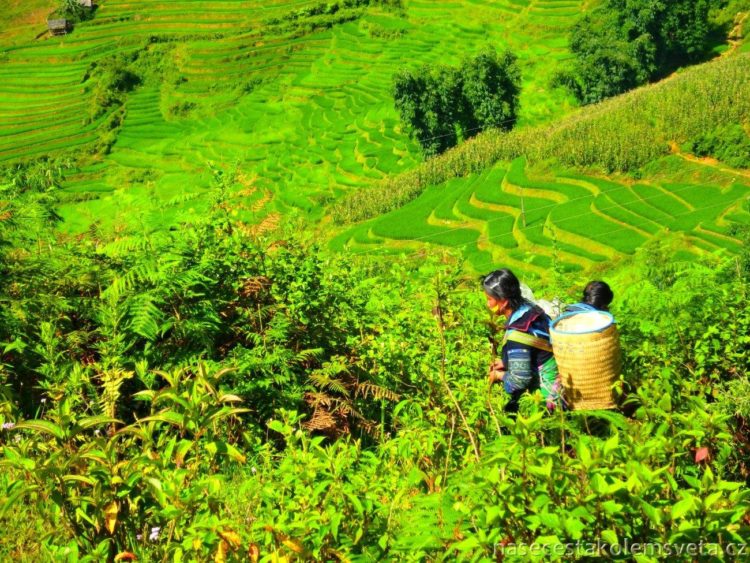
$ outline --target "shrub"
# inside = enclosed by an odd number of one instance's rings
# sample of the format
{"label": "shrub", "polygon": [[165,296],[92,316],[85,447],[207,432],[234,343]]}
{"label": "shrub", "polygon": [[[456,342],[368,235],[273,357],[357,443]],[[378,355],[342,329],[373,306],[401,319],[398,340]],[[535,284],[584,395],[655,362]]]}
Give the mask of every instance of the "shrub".
{"label": "shrub", "polygon": [[574,80],[569,82],[575,95],[585,104],[595,103],[607,97],[619,94],[650,80],[666,74],[681,64],[698,60],[708,50],[709,28],[709,0],[660,2],[653,0],[624,1],[620,0],[609,0],[578,21],[571,32],[570,46],[575,58],[573,69]]}
{"label": "shrub", "polygon": [[394,101],[403,123],[408,126],[421,145],[425,156],[431,156],[441,153],[457,144],[459,140],[474,136],[480,131],[490,128],[510,129],[515,124],[520,86],[520,72],[515,55],[508,51],[499,56],[492,47],[488,47],[476,57],[465,59],[459,68],[444,66],[433,67],[425,66],[414,72],[403,70],[394,77]]}
{"label": "shrub", "polygon": [[738,124],[720,126],[712,131],[706,132],[685,144],[684,149],[698,156],[704,157],[709,156],[714,157],[734,168],[750,168],[750,134],[745,126]]}

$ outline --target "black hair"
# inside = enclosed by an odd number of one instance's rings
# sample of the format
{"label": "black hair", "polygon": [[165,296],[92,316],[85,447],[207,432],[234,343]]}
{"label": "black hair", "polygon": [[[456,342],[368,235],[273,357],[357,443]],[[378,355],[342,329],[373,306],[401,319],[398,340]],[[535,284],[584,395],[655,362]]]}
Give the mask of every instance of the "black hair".
{"label": "black hair", "polygon": [[499,299],[507,299],[512,310],[514,311],[521,307],[526,301],[523,297],[521,291],[520,282],[513,272],[506,268],[491,272],[483,278],[483,288],[487,294]]}
{"label": "black hair", "polygon": [[591,281],[586,286],[583,293],[583,302],[594,307],[595,309],[606,311],[613,299],[614,295],[610,287],[606,282],[600,281]]}

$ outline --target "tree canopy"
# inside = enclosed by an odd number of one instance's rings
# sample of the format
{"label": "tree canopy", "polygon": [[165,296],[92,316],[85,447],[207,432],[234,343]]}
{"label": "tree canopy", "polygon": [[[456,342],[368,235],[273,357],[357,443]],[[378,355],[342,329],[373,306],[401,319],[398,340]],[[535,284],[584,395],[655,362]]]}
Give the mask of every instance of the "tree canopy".
{"label": "tree canopy", "polygon": [[411,128],[413,136],[419,141],[425,156],[431,156],[441,153],[454,146],[460,141],[491,127],[511,129],[516,120],[520,87],[520,72],[515,55],[509,51],[499,54],[491,47],[487,47],[475,57],[465,59],[460,67],[441,66],[424,66],[415,71],[404,69],[394,77],[394,99],[403,123]]}
{"label": "tree canopy", "polygon": [[594,103],[664,75],[680,65],[698,60],[707,51],[710,31],[709,18],[710,0],[608,0],[599,7],[585,16],[574,26],[570,38],[570,46],[575,58],[573,70],[562,79],[583,103]]}

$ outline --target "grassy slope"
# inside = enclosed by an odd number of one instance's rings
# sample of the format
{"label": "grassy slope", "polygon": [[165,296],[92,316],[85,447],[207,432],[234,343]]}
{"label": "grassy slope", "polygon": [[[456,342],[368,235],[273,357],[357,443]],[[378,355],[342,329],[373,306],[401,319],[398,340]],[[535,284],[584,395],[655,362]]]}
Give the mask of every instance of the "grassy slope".
{"label": "grassy slope", "polygon": [[[417,147],[400,128],[390,95],[391,76],[400,66],[442,62],[455,63],[488,41],[500,48],[508,46],[519,54],[524,68],[523,124],[546,122],[567,112],[573,103],[561,92],[548,90],[548,79],[568,55],[565,37],[583,2],[575,0],[521,1],[408,1],[403,14],[368,8],[363,18],[300,37],[272,36],[262,33],[262,20],[314,2],[187,2],[146,0],[138,3],[111,0],[103,2],[94,20],[80,25],[67,37],[28,42],[8,50],[0,72],[0,161],[26,158],[79,146],[82,153],[97,138],[100,122],[83,125],[92,97],[82,79],[89,63],[109,54],[134,51],[151,34],[181,39],[170,46],[150,47],[175,69],[167,82],[148,82],[130,95],[126,105],[127,115],[110,154],[94,160],[65,187],[80,199],[95,198],[63,207],[67,230],[79,231],[98,218],[110,223],[131,222],[134,215],[152,227],[172,222],[177,213],[200,208],[200,200],[165,211],[164,203],[187,193],[200,192],[207,184],[206,161],[238,167],[262,193],[269,189],[275,196],[267,211],[299,208],[317,217],[323,204],[356,187],[368,186],[382,177],[414,167],[419,160]],[[180,104],[191,109],[183,117],[172,116],[169,110]],[[209,33],[211,38],[184,37]]]}
{"label": "grassy slope", "polygon": [[19,43],[25,43],[33,39],[46,29],[46,22],[47,16],[59,4],[54,0],[5,0],[2,4],[2,18],[0,18],[0,44],[4,47]]}

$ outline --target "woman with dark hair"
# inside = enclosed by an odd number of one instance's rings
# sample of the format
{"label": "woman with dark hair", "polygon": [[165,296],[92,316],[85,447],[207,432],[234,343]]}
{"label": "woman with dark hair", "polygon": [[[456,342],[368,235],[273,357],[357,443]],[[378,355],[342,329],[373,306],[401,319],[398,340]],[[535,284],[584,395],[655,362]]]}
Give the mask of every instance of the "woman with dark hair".
{"label": "woman with dark hair", "polygon": [[499,269],[485,276],[483,283],[489,309],[495,314],[504,316],[507,320],[502,344],[501,357],[494,361],[490,369],[490,383],[502,382],[505,390],[511,397],[505,411],[517,412],[519,398],[524,392],[540,389],[550,410],[559,404],[563,404],[555,359],[553,355],[549,337],[549,326],[550,320],[545,311],[523,298],[519,279],[509,269]]}
{"label": "woman with dark hair", "polygon": [[571,305],[565,309],[565,313],[578,312],[593,311],[597,310],[602,311],[608,311],[614,296],[610,287],[606,282],[600,281],[590,281],[584,289],[582,302]]}

